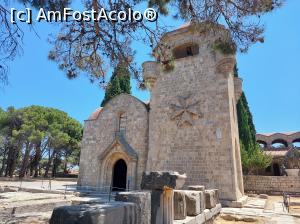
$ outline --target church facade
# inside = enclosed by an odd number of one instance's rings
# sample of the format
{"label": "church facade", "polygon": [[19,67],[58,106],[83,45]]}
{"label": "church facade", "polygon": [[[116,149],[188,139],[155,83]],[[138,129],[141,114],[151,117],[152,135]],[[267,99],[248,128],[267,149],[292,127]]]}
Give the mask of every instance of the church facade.
{"label": "church facade", "polygon": [[186,25],[163,36],[161,40],[162,45],[168,45],[164,50],[164,56],[172,60],[172,66],[164,66],[160,57],[156,55],[157,61],[143,63],[144,78],[151,92],[151,98],[148,104],[130,95],[122,94],[109,101],[103,108],[99,108],[85,121],[80,162],[80,172],[78,184],[84,186],[92,186],[105,189],[111,187],[116,190],[127,189],[139,189],[143,172],[148,171],[174,171],[187,174],[186,185],[204,185],[208,188],[219,188],[221,199],[227,201],[235,201],[242,197],[244,192],[240,153],[236,105],[242,91],[242,80],[233,76],[233,69],[236,62],[235,55],[222,53],[213,47],[216,40],[228,36],[228,32],[224,28],[220,27],[211,31],[204,32],[192,25]]}

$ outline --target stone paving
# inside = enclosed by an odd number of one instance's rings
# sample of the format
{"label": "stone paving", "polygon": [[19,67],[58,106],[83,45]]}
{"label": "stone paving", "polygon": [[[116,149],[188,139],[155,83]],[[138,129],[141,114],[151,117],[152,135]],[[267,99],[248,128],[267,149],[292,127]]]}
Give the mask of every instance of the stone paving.
{"label": "stone paving", "polygon": [[[59,206],[70,205],[72,200],[72,196],[68,195],[68,198],[64,199],[64,195],[60,194],[39,193],[35,193],[19,191],[18,192],[12,191],[14,192],[0,192],[0,224],[5,223],[20,223],[24,224],[42,223],[46,223],[50,217],[52,213],[53,208]],[[4,189],[7,191],[8,189]]]}
{"label": "stone paving", "polygon": [[[64,198],[65,194],[55,194],[47,192],[47,185],[41,181],[27,181],[22,183],[22,188],[39,189],[44,189],[46,193],[36,193],[20,191],[18,193],[17,188],[20,186],[18,181],[0,181],[0,188],[4,189],[4,186],[10,186],[16,192],[4,192],[0,193],[0,224],[8,223],[37,224],[42,224],[47,223],[52,213],[53,206],[54,207],[66,204],[77,204],[93,202],[100,203],[108,200],[108,199],[96,193],[88,195],[83,194],[84,197],[79,197],[72,195],[66,195],[66,199]],[[274,224],[300,224],[300,218],[294,215],[288,214],[281,201],[281,197],[275,196],[269,196],[268,200],[256,197],[249,197],[246,205],[242,208],[222,208],[221,215],[230,215],[237,218],[239,220],[252,218],[262,220],[264,222],[255,222],[253,223]],[[69,190],[75,190],[75,181],[51,181],[52,189],[57,192],[58,191],[63,192],[65,188],[65,185],[72,185]],[[223,223],[245,223],[247,222],[231,221],[227,221]],[[40,187],[44,184],[44,188]],[[292,202],[296,202],[295,198]]]}
{"label": "stone paving", "polygon": [[[226,214],[234,216],[245,217],[260,217],[264,219],[264,223],[267,224],[300,224],[300,218],[293,216],[289,214],[288,213],[281,202],[277,202],[273,203],[273,208],[271,209],[265,209],[265,205],[267,201],[267,199],[254,198],[249,197],[247,204],[242,208],[222,208],[221,214]],[[268,196],[271,197],[273,196]]]}

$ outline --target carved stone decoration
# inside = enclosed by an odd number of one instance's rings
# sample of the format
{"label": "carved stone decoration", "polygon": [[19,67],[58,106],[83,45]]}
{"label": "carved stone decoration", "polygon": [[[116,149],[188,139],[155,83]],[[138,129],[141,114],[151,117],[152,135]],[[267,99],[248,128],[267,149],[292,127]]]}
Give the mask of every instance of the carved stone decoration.
{"label": "carved stone decoration", "polygon": [[192,94],[190,93],[183,96],[178,96],[177,98],[178,104],[170,104],[170,106],[172,110],[171,120],[175,120],[177,121],[177,125],[178,127],[182,127],[186,125],[188,126],[192,126],[193,125],[193,121],[202,117],[204,117],[202,113],[198,111],[198,107],[200,102],[199,100],[195,101],[191,98]]}
{"label": "carved stone decoration", "polygon": [[219,73],[226,75],[227,75],[232,72],[233,72],[234,67],[236,63],[236,60],[237,59],[229,57],[231,58],[225,58],[219,61],[216,66],[216,72]]}
{"label": "carved stone decoration", "polygon": [[145,81],[146,86],[150,91],[153,88],[157,79],[160,74],[160,64],[157,62],[151,61],[147,61],[142,64],[143,70],[143,74]]}

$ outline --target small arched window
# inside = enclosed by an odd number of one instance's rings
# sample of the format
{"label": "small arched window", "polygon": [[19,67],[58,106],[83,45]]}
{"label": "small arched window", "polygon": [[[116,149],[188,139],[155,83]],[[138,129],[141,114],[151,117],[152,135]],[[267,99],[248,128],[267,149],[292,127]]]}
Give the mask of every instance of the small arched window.
{"label": "small arched window", "polygon": [[178,59],[186,57],[193,56],[199,54],[199,48],[198,44],[192,43],[188,43],[190,44],[185,44],[177,47],[173,49],[173,57],[176,59]]}
{"label": "small arched window", "polygon": [[300,137],[299,139],[295,139],[293,142],[293,147],[295,147],[300,148]]}
{"label": "small arched window", "polygon": [[267,143],[266,142],[261,140],[257,140],[257,142],[260,146],[261,148],[265,149],[267,147]]}
{"label": "small arched window", "polygon": [[125,131],[126,127],[126,118],[125,113],[121,113],[119,117],[119,131]]}
{"label": "small arched window", "polygon": [[282,139],[276,139],[272,141],[272,147],[275,148],[283,148],[288,147],[288,144],[286,140]]}

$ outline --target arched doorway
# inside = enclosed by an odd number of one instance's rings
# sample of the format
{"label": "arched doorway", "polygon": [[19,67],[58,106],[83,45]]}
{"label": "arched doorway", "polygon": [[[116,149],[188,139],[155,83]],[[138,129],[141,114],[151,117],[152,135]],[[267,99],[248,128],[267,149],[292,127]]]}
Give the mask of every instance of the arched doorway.
{"label": "arched doorway", "polygon": [[115,191],[122,191],[126,190],[127,174],[127,166],[126,162],[122,159],[119,159],[115,164],[113,168],[112,186],[112,190]]}
{"label": "arched doorway", "polygon": [[280,168],[278,163],[274,163],[273,166],[273,170],[274,176],[280,176]]}

